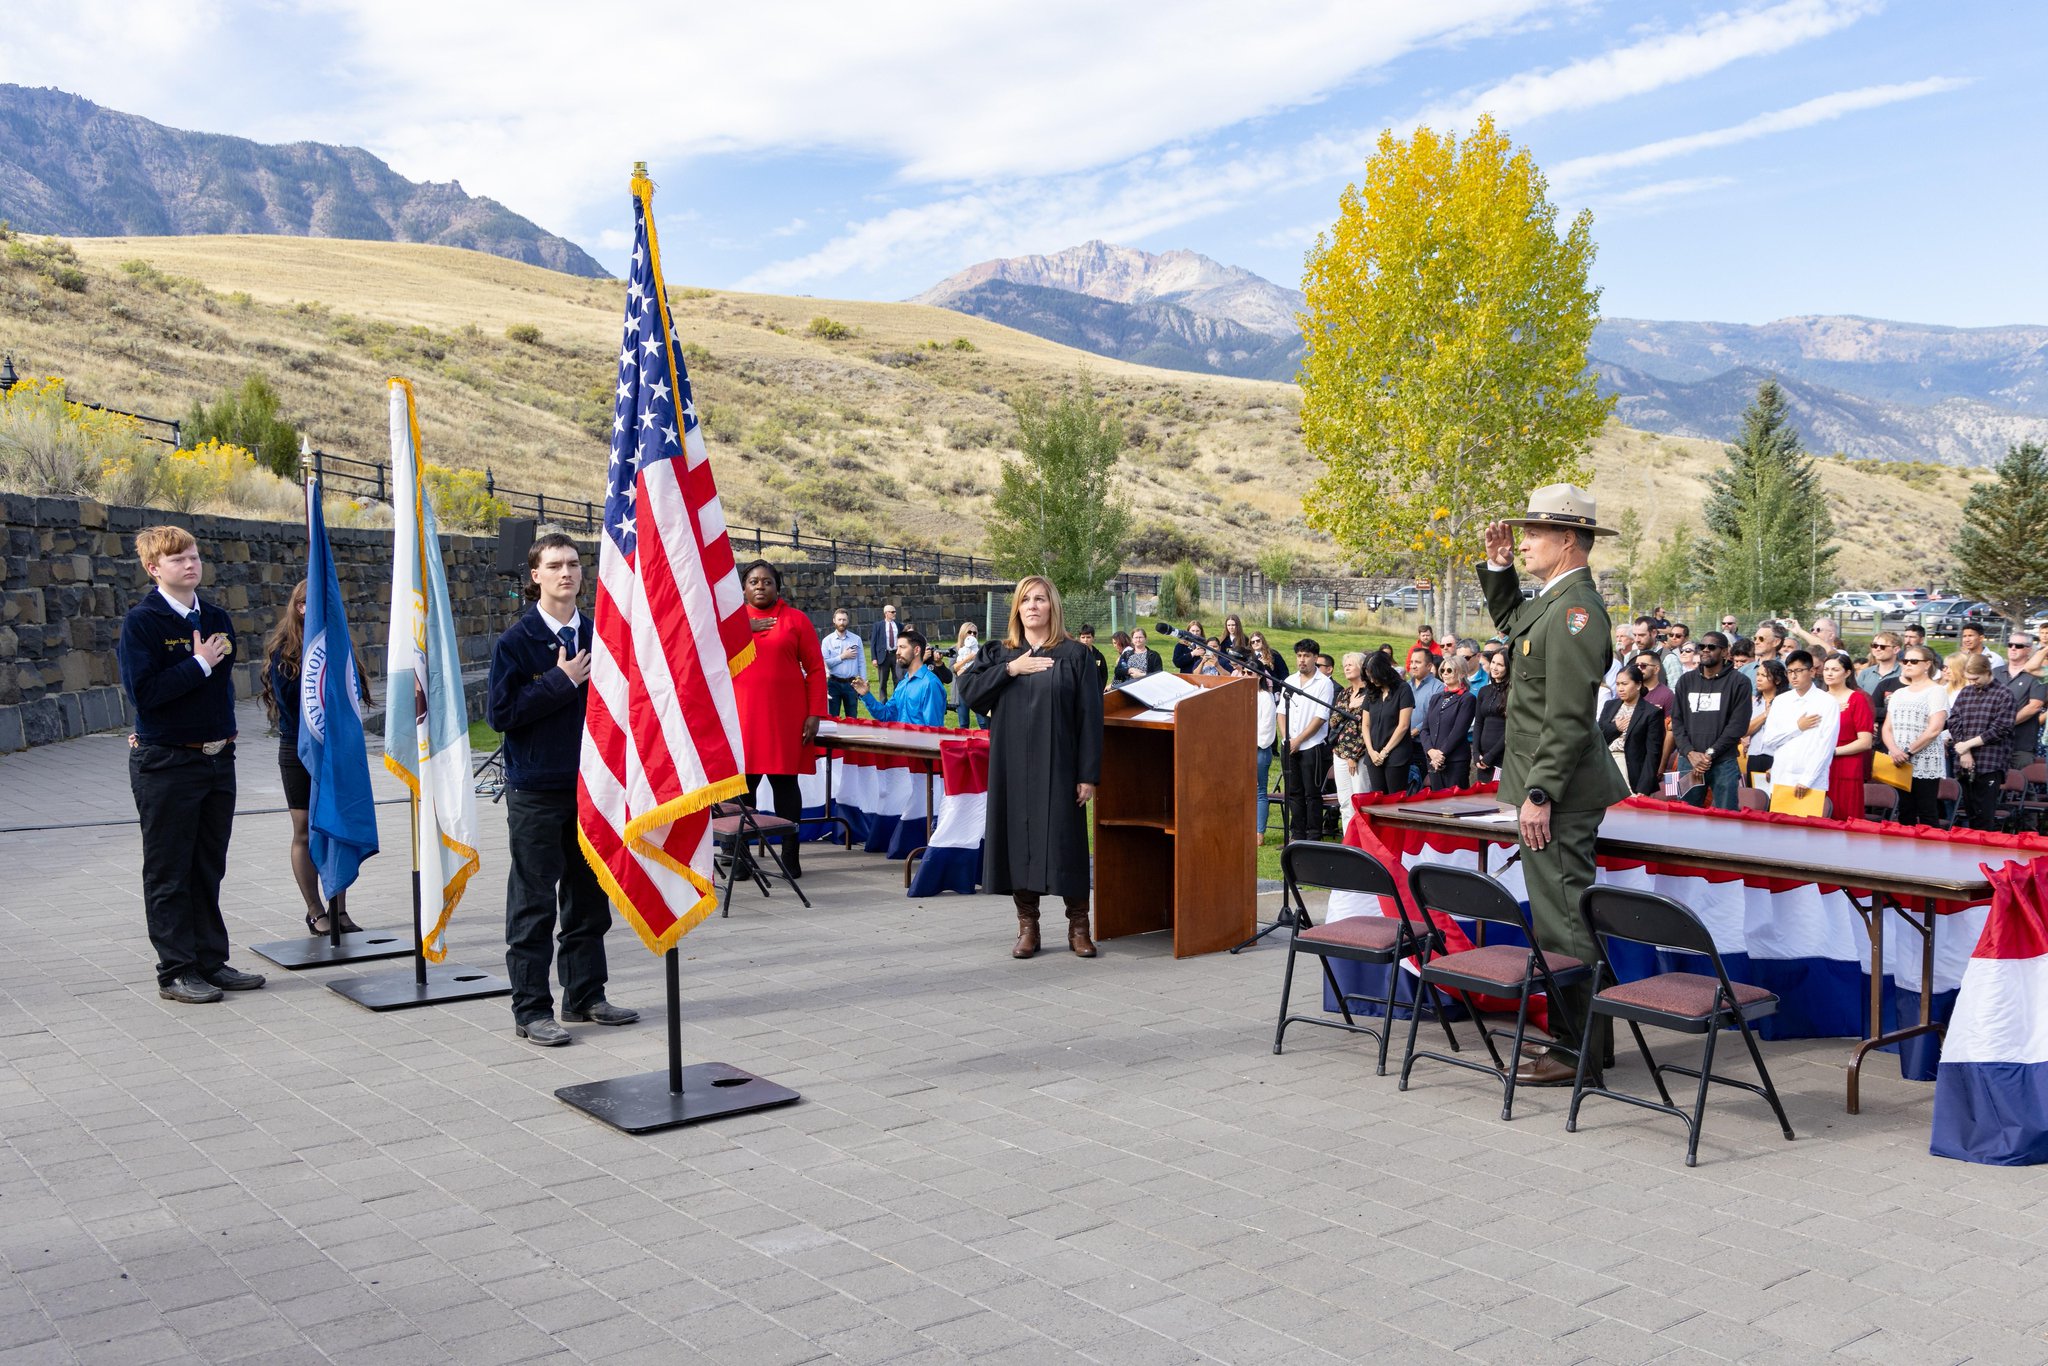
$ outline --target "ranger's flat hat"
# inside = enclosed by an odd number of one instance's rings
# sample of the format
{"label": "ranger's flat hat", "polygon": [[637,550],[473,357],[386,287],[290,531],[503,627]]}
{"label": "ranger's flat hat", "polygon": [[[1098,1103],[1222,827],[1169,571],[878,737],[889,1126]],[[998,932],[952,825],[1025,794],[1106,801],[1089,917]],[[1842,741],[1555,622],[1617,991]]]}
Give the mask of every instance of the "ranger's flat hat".
{"label": "ranger's flat hat", "polygon": [[1509,527],[1554,526],[1586,531],[1596,536],[1617,535],[1616,529],[1598,525],[1595,499],[1588,491],[1569,484],[1557,484],[1536,489],[1530,493],[1527,514],[1523,517],[1504,520]]}

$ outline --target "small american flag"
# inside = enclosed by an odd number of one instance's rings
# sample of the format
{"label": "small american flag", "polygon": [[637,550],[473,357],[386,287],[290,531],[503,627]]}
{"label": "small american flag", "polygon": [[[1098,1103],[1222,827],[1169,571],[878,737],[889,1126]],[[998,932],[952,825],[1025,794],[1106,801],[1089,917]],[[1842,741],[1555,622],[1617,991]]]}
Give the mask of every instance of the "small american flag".
{"label": "small american flag", "polygon": [[664,953],[715,908],[709,806],[743,792],[745,769],[731,677],[753,659],[753,648],[726,526],[661,281],[649,181],[638,171],[632,181],[635,235],[621,345],[595,605],[590,697],[579,767],[578,806],[581,845],[600,882],[652,952]]}

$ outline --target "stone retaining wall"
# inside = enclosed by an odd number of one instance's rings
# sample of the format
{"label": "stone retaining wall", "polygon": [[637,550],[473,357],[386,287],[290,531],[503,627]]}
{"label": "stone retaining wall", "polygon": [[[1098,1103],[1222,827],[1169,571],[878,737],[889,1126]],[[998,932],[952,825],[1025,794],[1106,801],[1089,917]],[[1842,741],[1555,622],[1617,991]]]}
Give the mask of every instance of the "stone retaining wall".
{"label": "stone retaining wall", "polygon": [[[119,683],[116,649],[123,616],[150,586],[133,553],[134,534],[143,526],[172,523],[191,529],[207,563],[202,595],[228,609],[237,631],[236,695],[255,695],[262,644],[305,569],[306,536],[302,525],[101,505],[91,501],[0,494],[0,753],[129,724],[129,705]],[[826,564],[781,561],[769,555],[784,572],[788,597],[827,630],[834,606],[846,606],[860,628],[878,619],[884,602],[898,603],[899,615],[948,640],[961,619],[983,620],[987,591],[1000,585],[940,584],[936,575],[874,572],[832,574]],[[492,641],[523,605],[516,588],[525,579],[496,572],[497,539],[450,535],[442,537],[442,551],[466,669],[487,665]],[[391,534],[388,529],[329,528],[351,625],[370,673],[381,674],[390,589]],[[595,573],[595,543],[578,540],[587,565],[585,605]]]}

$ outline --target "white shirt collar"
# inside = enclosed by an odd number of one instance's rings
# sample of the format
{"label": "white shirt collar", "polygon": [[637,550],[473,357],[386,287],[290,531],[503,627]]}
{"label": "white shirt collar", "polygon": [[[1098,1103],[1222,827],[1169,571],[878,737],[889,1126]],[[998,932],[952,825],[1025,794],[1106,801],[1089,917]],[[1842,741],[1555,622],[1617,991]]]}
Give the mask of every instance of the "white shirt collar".
{"label": "white shirt collar", "polygon": [[564,629],[576,630],[580,625],[580,612],[573,610],[570,618],[566,621],[557,621],[536,601],[535,608],[552,634],[557,634]]}
{"label": "white shirt collar", "polygon": [[198,610],[199,604],[196,593],[190,606],[181,604],[162,586],[158,584],[157,591],[179,616],[184,617]]}
{"label": "white shirt collar", "polygon": [[1579,569],[1587,567],[1582,565],[1569,568],[1553,576],[1545,582],[1542,588],[1539,592],[1539,596],[1545,594],[1563,578]]}

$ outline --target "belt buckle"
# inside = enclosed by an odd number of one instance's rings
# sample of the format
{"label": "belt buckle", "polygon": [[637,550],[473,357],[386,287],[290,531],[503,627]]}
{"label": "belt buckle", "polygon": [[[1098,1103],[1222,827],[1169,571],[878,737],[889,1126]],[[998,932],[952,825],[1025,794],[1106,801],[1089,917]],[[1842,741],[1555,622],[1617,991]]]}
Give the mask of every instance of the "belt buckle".
{"label": "belt buckle", "polygon": [[230,742],[226,740],[205,742],[199,746],[202,754],[210,757],[215,756],[222,752]]}

